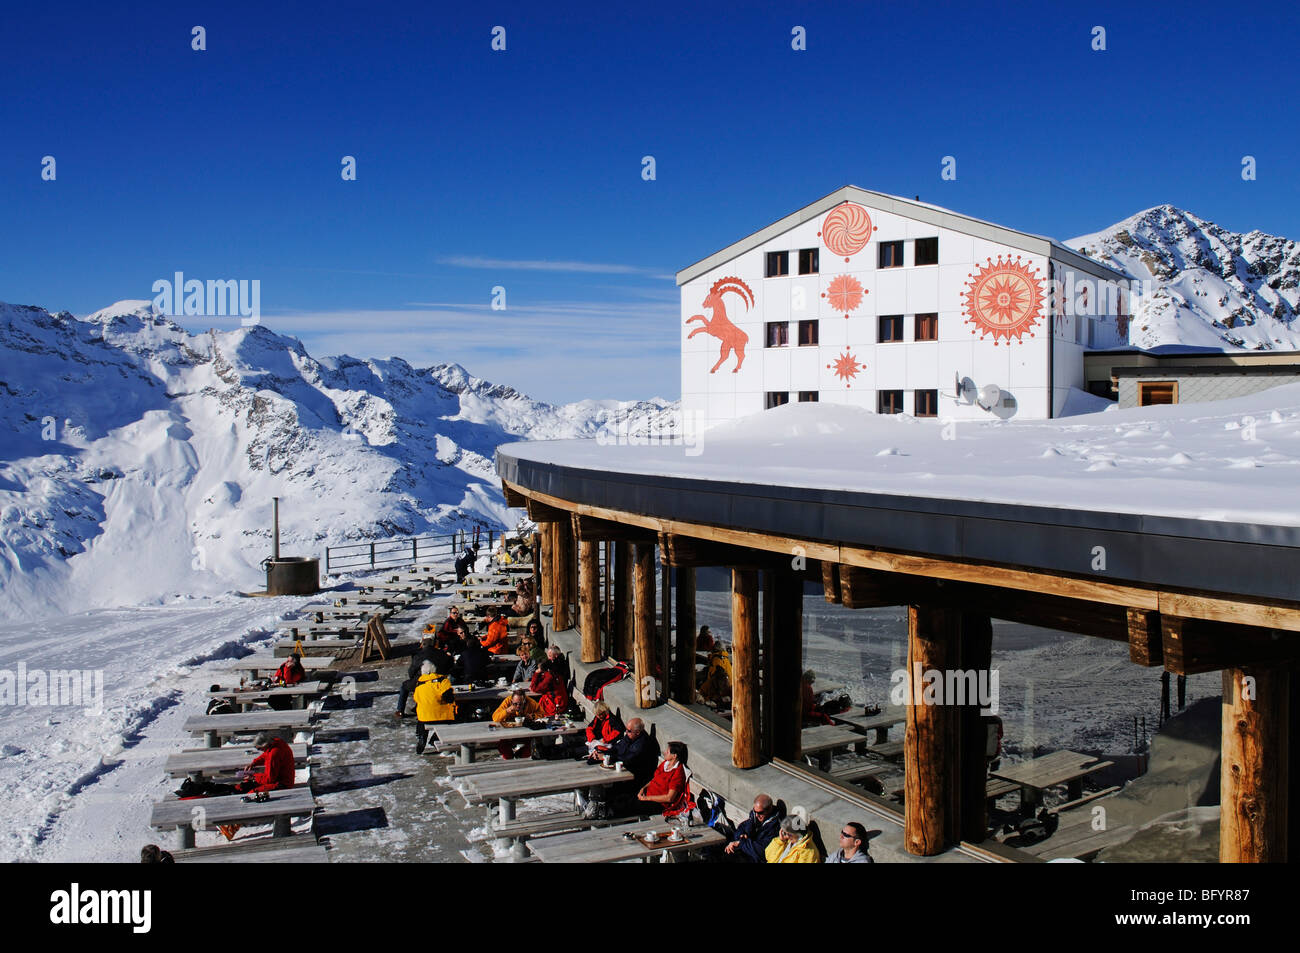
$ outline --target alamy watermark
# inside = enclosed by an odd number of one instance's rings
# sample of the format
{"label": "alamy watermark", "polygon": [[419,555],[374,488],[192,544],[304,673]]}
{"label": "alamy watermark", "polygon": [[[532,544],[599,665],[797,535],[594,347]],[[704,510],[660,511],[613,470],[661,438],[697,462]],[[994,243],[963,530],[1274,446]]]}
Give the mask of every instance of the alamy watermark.
{"label": "alamy watermark", "polygon": [[20,661],[16,670],[0,669],[0,707],[45,707],[81,707],[87,714],[97,715],[103,712],[104,670],[62,670],[28,669],[26,663]]}
{"label": "alamy watermark", "polygon": [[705,425],[705,413],[697,409],[683,409],[678,417],[648,416],[643,412],[633,413],[634,403],[621,403],[595,434],[596,443],[601,446],[683,446],[688,457],[702,454]]}
{"label": "alamy watermark", "polygon": [[921,663],[913,662],[910,679],[908,669],[896,669],[891,676],[891,703],[896,706],[909,705],[980,705],[980,715],[994,715],[998,713],[999,691],[999,672],[995,669],[943,670],[931,669],[922,671]]}
{"label": "alamy watermark", "polygon": [[168,316],[240,316],[244,327],[260,324],[260,279],[238,279],[209,280],[185,279],[183,272],[175,272],[172,280],[160,279],[152,284],[154,310]]}

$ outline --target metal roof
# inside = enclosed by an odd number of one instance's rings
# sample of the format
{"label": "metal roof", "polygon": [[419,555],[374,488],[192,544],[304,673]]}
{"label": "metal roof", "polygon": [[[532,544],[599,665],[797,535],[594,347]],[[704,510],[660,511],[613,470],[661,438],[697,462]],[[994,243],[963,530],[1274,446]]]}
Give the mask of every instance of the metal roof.
{"label": "metal roof", "polygon": [[[497,452],[497,473],[511,484],[570,501],[663,519],[699,523],[827,543],[1057,572],[1112,582],[1293,601],[1300,597],[1300,527],[891,494],[601,470],[538,460],[539,444],[502,445]],[[1106,547],[1106,573],[1094,573],[1090,564],[1097,546]]]}
{"label": "metal roof", "polygon": [[726,263],[805,222],[818,217],[843,202],[859,202],[884,211],[992,241],[1035,254],[1051,257],[1077,268],[1096,273],[1098,277],[1121,279],[1126,277],[1123,273],[1080,254],[1049,238],[1015,230],[968,216],[934,205],[846,185],[832,193],[705,258],[678,272],[675,278],[679,286]]}

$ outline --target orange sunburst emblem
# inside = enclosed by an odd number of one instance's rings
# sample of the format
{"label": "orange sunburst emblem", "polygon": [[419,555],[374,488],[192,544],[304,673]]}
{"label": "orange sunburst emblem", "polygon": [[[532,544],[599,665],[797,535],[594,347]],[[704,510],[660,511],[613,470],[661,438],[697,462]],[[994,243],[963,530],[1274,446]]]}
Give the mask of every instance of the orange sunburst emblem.
{"label": "orange sunburst emblem", "polygon": [[855,310],[859,307],[866,293],[859,282],[854,278],[848,275],[840,275],[832,280],[823,296],[835,311],[843,312],[846,320],[849,316],[848,312]]}
{"label": "orange sunburst emblem", "polygon": [[969,277],[969,288],[964,292],[966,321],[974,325],[972,333],[979,329],[982,337],[992,334],[996,345],[998,337],[1009,339],[1014,335],[1020,341],[1025,333],[1034,336],[1030,330],[1039,320],[1044,297],[1040,288],[1037,271],[1021,261],[1020,255],[1013,261],[1009,258],[1004,261],[1000,255],[996,262],[987,258],[988,264]]}
{"label": "orange sunburst emblem", "polygon": [[846,346],[844,352],[836,357],[833,363],[826,365],[827,369],[833,370],[835,375],[845,382],[846,387],[851,387],[851,381],[866,365],[857,361]]}

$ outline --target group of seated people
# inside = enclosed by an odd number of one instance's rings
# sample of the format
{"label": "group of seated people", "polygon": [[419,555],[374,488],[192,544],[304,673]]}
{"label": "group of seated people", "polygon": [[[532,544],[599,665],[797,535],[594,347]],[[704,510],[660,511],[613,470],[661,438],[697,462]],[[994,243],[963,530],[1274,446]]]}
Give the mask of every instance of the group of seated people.
{"label": "group of seated people", "polygon": [[696,806],[689,787],[691,772],[687,765],[688,749],[684,742],[670,740],[661,761],[658,743],[646,730],[641,718],[630,718],[624,728],[605,703],[599,702],[587,730],[587,761],[591,764],[603,763],[621,767],[632,775],[632,779],[607,787],[593,787],[578,796],[586,817],[605,818],[627,815],[659,814],[666,819],[686,815]]}
{"label": "group of seated people", "polygon": [[735,862],[758,863],[871,863],[866,827],[857,822],[848,822],[839,831],[838,849],[824,859],[810,828],[803,818],[787,816],[782,808],[767,794],[761,793],[756,796],[747,819],[738,826],[723,850],[724,859]]}
{"label": "group of seated people", "polygon": [[493,555],[493,559],[500,565],[505,566],[515,564],[527,564],[531,562],[531,555],[528,548],[524,543],[520,542],[513,547],[507,547],[504,536]]}

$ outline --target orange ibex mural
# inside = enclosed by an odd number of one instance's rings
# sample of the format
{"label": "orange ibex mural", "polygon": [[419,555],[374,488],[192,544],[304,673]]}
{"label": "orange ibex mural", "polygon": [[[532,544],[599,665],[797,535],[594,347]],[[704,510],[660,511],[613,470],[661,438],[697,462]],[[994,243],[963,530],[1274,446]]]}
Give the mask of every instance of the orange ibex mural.
{"label": "orange ibex mural", "polygon": [[685,323],[700,322],[702,326],[691,331],[687,336],[688,340],[701,332],[717,338],[721,343],[720,356],[710,372],[715,373],[725,360],[735,351],[738,359],[732,373],[738,372],[743,364],[748,336],[729,320],[723,297],[728,291],[738,294],[748,310],[755,302],[753,293],[746,283],[737,277],[724,277],[714,283],[702,306],[714,314],[711,320],[699,314],[691,316]]}

